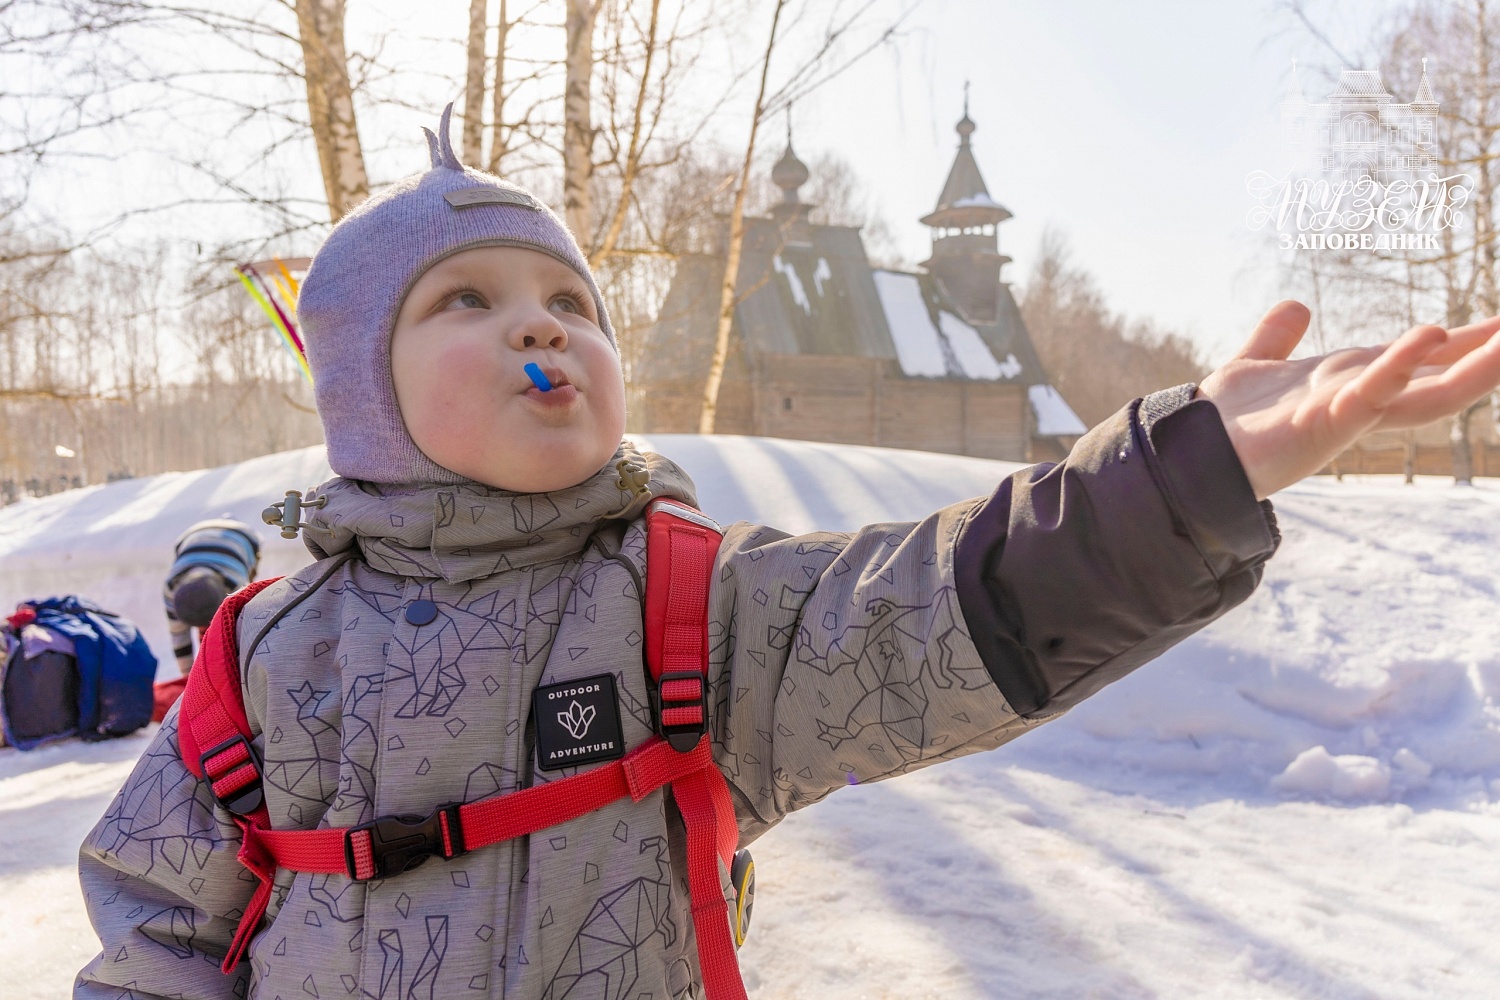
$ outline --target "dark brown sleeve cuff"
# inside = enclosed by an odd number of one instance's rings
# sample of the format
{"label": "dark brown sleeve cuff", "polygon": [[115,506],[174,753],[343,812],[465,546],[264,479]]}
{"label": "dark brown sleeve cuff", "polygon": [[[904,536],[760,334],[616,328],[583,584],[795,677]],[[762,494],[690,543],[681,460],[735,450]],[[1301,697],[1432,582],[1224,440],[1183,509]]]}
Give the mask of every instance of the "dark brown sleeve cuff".
{"label": "dark brown sleeve cuff", "polygon": [[1085,435],[1062,464],[1032,466],[1007,478],[968,518],[954,546],[956,588],[967,627],[992,679],[1018,715],[1044,719],[1061,712],[1216,619],[1250,596],[1279,540],[1269,503],[1258,505],[1215,407],[1206,400],[1193,401],[1194,386],[1185,386],[1136,401]]}
{"label": "dark brown sleeve cuff", "polygon": [[[1280,541],[1270,501],[1258,502],[1215,406],[1207,399],[1191,399],[1195,387],[1190,385],[1151,395],[1140,402],[1140,426],[1149,440],[1158,483],[1181,528],[1192,538],[1210,571],[1219,581],[1257,555],[1273,553]],[[1170,395],[1177,405],[1164,411],[1159,402],[1153,407],[1154,397]],[[1182,389],[1189,390],[1183,400]]]}

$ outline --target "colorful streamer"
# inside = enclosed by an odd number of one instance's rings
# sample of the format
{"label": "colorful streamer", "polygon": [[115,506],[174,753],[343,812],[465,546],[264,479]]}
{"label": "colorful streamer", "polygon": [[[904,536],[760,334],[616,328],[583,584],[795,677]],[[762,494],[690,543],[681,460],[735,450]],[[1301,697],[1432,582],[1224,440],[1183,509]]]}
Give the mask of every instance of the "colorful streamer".
{"label": "colorful streamer", "polygon": [[275,262],[290,289],[290,295],[288,301],[292,304],[295,312],[295,301],[300,289],[300,284],[287,267],[284,261],[279,258],[275,258]]}
{"label": "colorful streamer", "polygon": [[[282,274],[270,273],[270,279],[274,284],[281,303],[285,303],[287,312],[291,318],[295,320],[295,306],[297,295],[297,284],[281,260],[277,258],[273,260]],[[256,274],[265,284],[266,276],[256,269]]]}
{"label": "colorful streamer", "polygon": [[[275,295],[258,273],[254,265],[241,265],[235,269],[235,273],[250,295],[263,310],[279,335],[283,345],[293,357],[306,380],[311,384],[312,376],[303,345],[294,322],[282,308]],[[287,297],[289,303],[295,300]]]}

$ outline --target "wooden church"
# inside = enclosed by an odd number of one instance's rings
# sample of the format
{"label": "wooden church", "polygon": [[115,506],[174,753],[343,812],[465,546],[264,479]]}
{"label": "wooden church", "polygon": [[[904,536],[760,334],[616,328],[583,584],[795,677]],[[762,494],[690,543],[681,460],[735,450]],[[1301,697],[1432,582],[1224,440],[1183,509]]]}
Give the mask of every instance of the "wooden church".
{"label": "wooden church", "polygon": [[[810,174],[789,145],[771,175],[784,196],[767,217],[747,219],[728,364],[719,397],[717,432],[914,449],[1018,461],[1061,459],[1086,428],[1048,381],[1001,269],[1011,259],[998,251],[998,226],[1012,215],[989,195],[970,144],[976,126],[966,111],[958,125],[959,148],[935,209],[921,220],[932,232],[932,255],[914,272],[871,267],[858,228],[813,224],[798,192]],[[646,387],[638,411],[642,432],[697,432],[704,384],[711,359],[724,263],[722,244],[716,251],[682,258],[655,325],[647,331],[642,363],[634,375]]]}

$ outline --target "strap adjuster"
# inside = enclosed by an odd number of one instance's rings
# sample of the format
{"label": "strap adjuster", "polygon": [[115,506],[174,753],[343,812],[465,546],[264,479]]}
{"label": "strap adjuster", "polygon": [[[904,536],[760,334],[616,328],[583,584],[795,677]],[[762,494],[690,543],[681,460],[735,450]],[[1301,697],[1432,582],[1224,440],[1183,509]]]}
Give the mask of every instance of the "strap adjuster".
{"label": "strap adjuster", "polygon": [[237,735],[202,753],[199,759],[200,769],[209,782],[214,799],[221,806],[235,815],[247,816],[263,805],[263,795],[261,764],[250,741],[242,734]]}
{"label": "strap adjuster", "polygon": [[349,828],[344,836],[344,853],[347,873],[357,882],[390,877],[418,866],[429,857],[454,858],[466,853],[459,814],[460,804],[442,805],[426,818],[410,815],[396,815],[380,817],[370,822]]}
{"label": "strap adjuster", "polygon": [[678,752],[687,753],[693,750],[707,731],[707,689],[703,674],[697,670],[664,672],[658,680],[655,692],[657,731]]}

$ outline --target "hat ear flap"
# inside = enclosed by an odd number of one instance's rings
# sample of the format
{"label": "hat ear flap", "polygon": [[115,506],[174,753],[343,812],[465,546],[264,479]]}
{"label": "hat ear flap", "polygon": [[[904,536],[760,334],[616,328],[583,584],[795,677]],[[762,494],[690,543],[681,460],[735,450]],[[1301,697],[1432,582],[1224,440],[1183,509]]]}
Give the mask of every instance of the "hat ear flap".
{"label": "hat ear flap", "polygon": [[450,169],[461,171],[465,168],[452,149],[450,135],[450,127],[454,103],[450,102],[445,108],[442,114],[439,127],[439,133],[441,165]]}
{"label": "hat ear flap", "polygon": [[441,163],[441,156],[438,138],[432,131],[424,126],[422,130],[427,141],[430,159],[430,168],[437,168]]}

